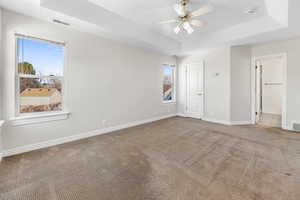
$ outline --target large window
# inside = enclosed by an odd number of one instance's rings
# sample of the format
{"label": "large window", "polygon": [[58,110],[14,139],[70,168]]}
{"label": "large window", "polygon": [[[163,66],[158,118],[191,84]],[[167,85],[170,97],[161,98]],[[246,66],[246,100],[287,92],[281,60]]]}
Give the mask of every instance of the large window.
{"label": "large window", "polygon": [[176,75],[175,72],[176,69],[174,65],[164,65],[162,66],[163,70],[163,101],[166,102],[175,102],[175,80]]}
{"label": "large window", "polygon": [[20,35],[16,35],[16,54],[16,77],[17,89],[16,94],[17,110],[17,114],[28,113],[46,112],[57,111],[61,111],[63,106],[63,80],[64,58],[64,44],[30,37]]}

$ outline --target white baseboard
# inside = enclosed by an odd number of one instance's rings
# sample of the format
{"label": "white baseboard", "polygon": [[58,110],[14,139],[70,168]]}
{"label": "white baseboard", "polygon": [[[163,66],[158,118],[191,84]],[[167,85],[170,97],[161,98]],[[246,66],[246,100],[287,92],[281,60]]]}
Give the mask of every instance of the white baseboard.
{"label": "white baseboard", "polygon": [[177,113],[177,116],[182,117],[186,117],[186,115],[182,113]]}
{"label": "white baseboard", "polygon": [[[207,121],[209,122],[221,124],[228,125],[249,125],[254,123],[251,121],[231,121],[231,122],[223,120],[218,120],[210,118],[204,118],[206,117],[202,118],[203,121]],[[177,113],[177,116],[184,117],[188,117],[185,114],[181,113]]]}
{"label": "white baseboard", "polygon": [[162,116],[134,122],[129,123],[107,128],[95,130],[92,131],[79,134],[61,138],[56,139],[38,143],[14,148],[5,150],[2,152],[2,156],[5,157],[27,152],[35,150],[53,146],[61,144],[78,140],[108,133],[119,130],[136,126],[156,121],[169,118],[176,116],[176,114],[172,114],[170,115]]}
{"label": "white baseboard", "polygon": [[[203,117],[201,120],[214,123],[222,124],[227,125],[231,125],[231,122],[230,122],[223,120],[218,120],[210,118]],[[183,117],[187,117],[185,114],[181,113],[177,113],[177,116]]]}
{"label": "white baseboard", "polygon": [[231,122],[223,120],[218,120],[210,118],[202,118],[203,121],[206,121],[214,123],[222,124],[227,125],[231,125]]}
{"label": "white baseboard", "polygon": [[251,121],[232,121],[231,120],[230,125],[251,125],[254,123]]}
{"label": "white baseboard", "polygon": [[289,131],[296,132],[300,132],[299,130],[295,130],[292,125],[294,123],[290,123],[292,124],[288,126],[287,125],[283,125],[282,129]]}

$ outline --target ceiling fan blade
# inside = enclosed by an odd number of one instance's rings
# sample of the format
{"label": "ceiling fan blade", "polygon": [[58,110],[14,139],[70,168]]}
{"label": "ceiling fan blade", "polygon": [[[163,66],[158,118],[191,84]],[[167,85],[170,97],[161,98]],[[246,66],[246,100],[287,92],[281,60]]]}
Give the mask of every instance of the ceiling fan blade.
{"label": "ceiling fan blade", "polygon": [[184,17],[186,14],[185,7],[183,5],[179,4],[175,4],[174,7],[174,9],[176,12],[180,17]]}
{"label": "ceiling fan blade", "polygon": [[190,15],[189,13],[190,17],[195,17],[207,14],[213,11],[214,9],[211,5],[207,5],[207,6],[202,7],[199,9],[190,13]]}
{"label": "ceiling fan blade", "polygon": [[190,22],[190,24],[196,27],[201,27],[205,26],[205,23],[203,21],[192,19]]}
{"label": "ceiling fan blade", "polygon": [[175,23],[179,21],[175,19],[170,19],[172,20],[167,20],[159,22],[159,24],[164,24]]}

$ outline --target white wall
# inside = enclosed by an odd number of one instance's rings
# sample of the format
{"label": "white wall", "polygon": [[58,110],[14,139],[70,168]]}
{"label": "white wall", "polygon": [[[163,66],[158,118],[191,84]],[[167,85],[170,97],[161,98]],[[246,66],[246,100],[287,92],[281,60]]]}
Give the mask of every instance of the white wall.
{"label": "white wall", "polygon": [[255,57],[284,53],[287,53],[287,97],[286,101],[287,106],[286,111],[287,109],[287,127],[292,130],[292,123],[296,122],[300,123],[300,114],[299,110],[300,106],[300,77],[299,79],[300,71],[300,38],[296,38],[289,40],[277,41],[269,43],[256,45],[252,49],[252,55]]}
{"label": "white wall", "polygon": [[201,55],[196,55],[184,57],[178,60],[179,66],[179,81],[178,96],[179,100],[178,104],[178,113],[185,114],[186,89],[185,66],[190,63],[205,61],[205,98],[204,119],[210,121],[218,122],[228,124],[246,124],[251,123],[251,46],[237,46],[235,47],[227,47],[213,50]]}
{"label": "white wall", "polygon": [[92,35],[72,30],[67,27],[53,24],[28,17],[7,11],[3,11],[3,18],[4,66],[5,66],[4,95],[4,118],[7,119],[14,116],[14,33],[18,33],[27,34],[53,40],[62,41],[66,41],[66,71],[65,76],[67,109],[71,112],[70,118],[66,120],[51,122],[47,123],[13,127],[7,125],[4,130],[4,148],[8,149],[41,142],[82,133],[96,129],[103,128],[102,120],[106,120],[106,126],[113,126],[127,123],[176,113],[176,104],[162,104],[162,74],[161,65],[165,63],[175,64],[177,60],[173,57],[164,55],[156,52],[128,46]]}
{"label": "white wall", "polygon": [[3,116],[2,111],[2,101],[3,93],[2,95],[3,87],[3,63],[1,62],[2,60],[2,29],[2,10],[0,7],[0,63],[1,61],[0,66],[0,159],[1,161],[2,147],[2,121],[1,121]]}
{"label": "white wall", "polygon": [[224,123],[230,123],[230,57],[230,47],[223,47],[225,48],[216,49],[206,53],[202,55],[196,55],[183,57],[178,60],[179,72],[178,81],[178,113],[183,114],[185,113],[186,91],[186,82],[185,69],[186,65],[190,63],[205,62],[205,99],[204,118],[208,120],[214,121],[218,121]]}
{"label": "white wall", "polygon": [[231,102],[230,100],[231,106],[231,123],[244,123],[251,122],[251,46],[237,46],[231,48]]}

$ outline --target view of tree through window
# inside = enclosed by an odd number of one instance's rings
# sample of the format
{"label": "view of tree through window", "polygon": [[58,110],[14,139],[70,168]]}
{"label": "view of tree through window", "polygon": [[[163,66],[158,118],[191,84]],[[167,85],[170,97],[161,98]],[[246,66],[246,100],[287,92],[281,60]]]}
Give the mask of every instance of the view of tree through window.
{"label": "view of tree through window", "polygon": [[21,37],[17,37],[17,73],[19,89],[19,113],[26,113],[40,112],[53,111],[58,111],[62,110],[62,89],[64,54],[63,56],[64,46],[62,45],[56,44],[39,40],[35,40]]}
{"label": "view of tree through window", "polygon": [[173,101],[174,99],[174,83],[175,71],[174,73],[175,68],[174,66],[166,65],[164,65],[163,68],[163,101]]}

